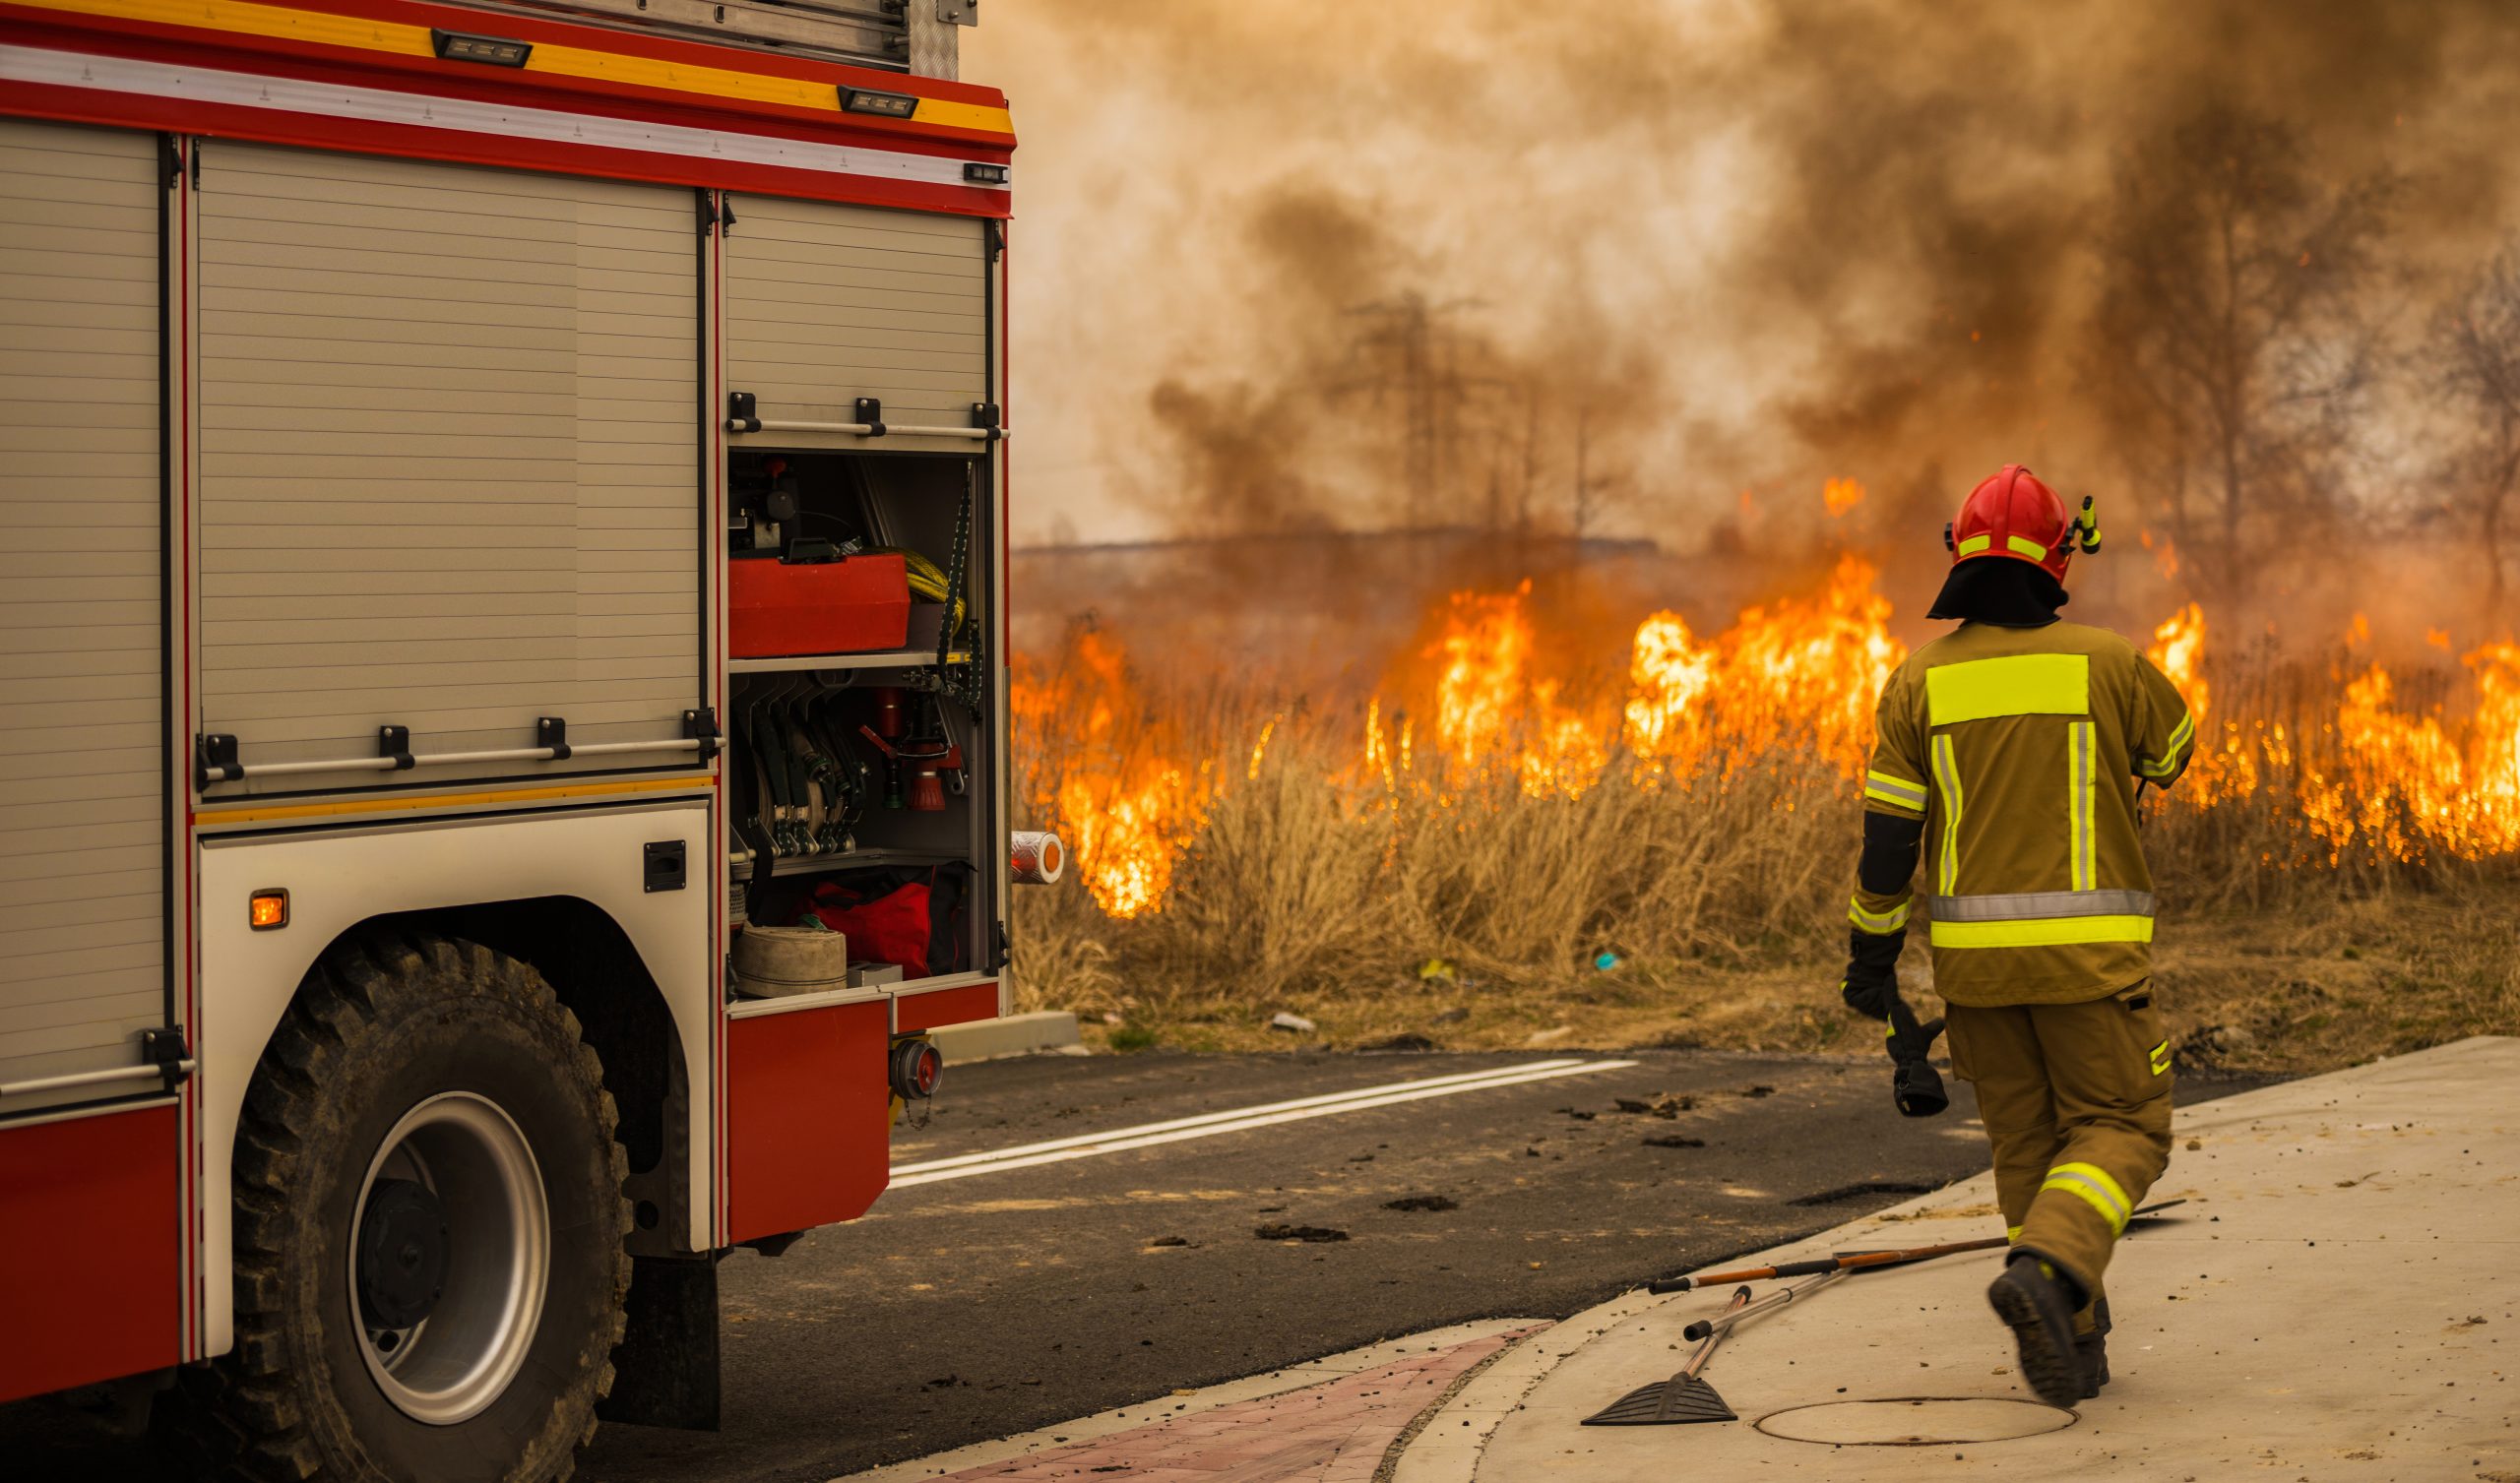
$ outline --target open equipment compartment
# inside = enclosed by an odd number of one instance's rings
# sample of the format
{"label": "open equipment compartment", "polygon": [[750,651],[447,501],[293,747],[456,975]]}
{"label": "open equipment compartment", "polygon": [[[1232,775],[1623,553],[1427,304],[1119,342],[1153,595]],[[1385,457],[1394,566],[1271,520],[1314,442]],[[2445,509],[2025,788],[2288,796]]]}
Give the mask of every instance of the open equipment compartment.
{"label": "open equipment compartment", "polygon": [[[856,602],[888,581],[909,616],[887,631],[853,620],[842,627],[873,637],[904,636],[883,649],[730,657],[727,725],[734,915],[740,923],[787,926],[815,910],[845,911],[850,898],[913,887],[926,891],[936,918],[936,940],[923,958],[900,964],[903,982],[995,970],[997,775],[985,636],[995,621],[989,531],[996,517],[987,460],[979,457],[742,446],[728,455],[729,565],[778,563],[787,575]],[[870,560],[891,564],[862,574],[848,569]],[[749,576],[738,572],[728,588],[741,592]]]}

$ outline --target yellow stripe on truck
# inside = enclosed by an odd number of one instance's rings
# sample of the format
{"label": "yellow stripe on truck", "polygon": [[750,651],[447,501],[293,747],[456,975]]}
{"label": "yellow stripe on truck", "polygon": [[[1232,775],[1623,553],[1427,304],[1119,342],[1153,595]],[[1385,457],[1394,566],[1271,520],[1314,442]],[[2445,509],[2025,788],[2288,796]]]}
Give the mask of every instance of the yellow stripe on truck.
{"label": "yellow stripe on truck", "polygon": [[255,808],[225,808],[212,800],[195,811],[195,822],[204,828],[374,814],[418,812],[422,810],[492,805],[521,805],[558,801],[678,791],[704,795],[714,783],[704,774],[646,779],[578,783],[428,794],[418,793]]}
{"label": "yellow stripe on truck", "polygon": [[[434,59],[430,28],[293,9],[246,0],[10,0],[35,9]],[[523,71],[687,93],[707,99],[734,99],[842,115],[836,84],[656,59],[555,43],[536,42]],[[1011,136],[1012,118],[1006,108],[921,95],[914,117],[916,123]],[[482,30],[495,33],[497,27],[485,16]]]}
{"label": "yellow stripe on truck", "polygon": [[383,52],[396,55],[434,58],[429,28],[253,3],[248,0],[11,0],[29,7],[111,19],[223,31],[228,33]]}

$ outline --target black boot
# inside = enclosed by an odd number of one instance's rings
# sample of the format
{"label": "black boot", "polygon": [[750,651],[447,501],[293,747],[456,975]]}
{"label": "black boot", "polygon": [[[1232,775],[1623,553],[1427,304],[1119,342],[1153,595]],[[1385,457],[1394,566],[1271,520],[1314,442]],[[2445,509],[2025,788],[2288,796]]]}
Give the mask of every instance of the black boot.
{"label": "black boot", "polygon": [[2106,1351],[2106,1337],[2111,1327],[2106,1296],[2094,1303],[2094,1329],[2089,1332],[2076,1335],[2075,1346],[2084,1376],[2083,1398],[2096,1398],[2100,1390],[2109,1383],[2110,1375]]}
{"label": "black boot", "polygon": [[2021,1370],[2037,1396],[2051,1406],[2068,1409],[2085,1396],[2085,1375],[2077,1350],[2071,1316],[2084,1302],[2070,1281],[2034,1254],[2017,1248],[2002,1274],[1988,1287],[1988,1300],[2000,1319],[2015,1331]]}

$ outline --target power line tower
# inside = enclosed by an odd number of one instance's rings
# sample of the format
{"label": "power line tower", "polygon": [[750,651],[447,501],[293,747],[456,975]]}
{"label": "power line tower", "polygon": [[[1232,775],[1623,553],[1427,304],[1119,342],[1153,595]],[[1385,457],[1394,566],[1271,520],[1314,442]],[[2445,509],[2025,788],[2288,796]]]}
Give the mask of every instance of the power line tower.
{"label": "power line tower", "polygon": [[1460,473],[1462,437],[1473,401],[1503,384],[1495,378],[1465,373],[1463,338],[1450,322],[1459,312],[1481,307],[1480,301],[1466,298],[1432,305],[1414,289],[1393,299],[1354,306],[1346,312],[1366,323],[1350,347],[1358,372],[1333,389],[1334,393],[1369,392],[1377,408],[1396,399],[1399,403],[1403,523],[1410,529],[1423,528],[1440,510]]}

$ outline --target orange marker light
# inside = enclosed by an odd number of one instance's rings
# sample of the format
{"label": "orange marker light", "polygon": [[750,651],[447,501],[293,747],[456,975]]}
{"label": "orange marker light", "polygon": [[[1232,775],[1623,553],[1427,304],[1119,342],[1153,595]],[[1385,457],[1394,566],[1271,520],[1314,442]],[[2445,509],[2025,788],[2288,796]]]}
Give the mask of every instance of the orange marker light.
{"label": "orange marker light", "polygon": [[271,888],[254,891],[249,903],[249,925],[255,931],[284,928],[288,922],[288,894],[285,889]]}

